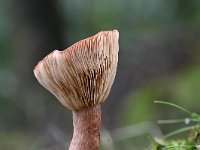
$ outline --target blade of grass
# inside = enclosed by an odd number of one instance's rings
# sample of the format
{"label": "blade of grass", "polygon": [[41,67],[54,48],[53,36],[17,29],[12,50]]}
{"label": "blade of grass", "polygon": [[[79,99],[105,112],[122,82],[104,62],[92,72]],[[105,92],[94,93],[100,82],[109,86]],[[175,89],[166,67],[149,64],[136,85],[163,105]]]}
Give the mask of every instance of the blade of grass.
{"label": "blade of grass", "polygon": [[172,132],[164,136],[163,139],[166,139],[177,134],[190,130],[196,127],[196,125],[192,125],[194,126],[190,126],[179,129]]}
{"label": "blade of grass", "polygon": [[191,122],[200,122],[198,120],[190,118],[187,118],[183,119],[176,119],[162,120],[158,120],[158,124],[169,124],[182,123],[189,124]]}
{"label": "blade of grass", "polygon": [[158,124],[168,124],[181,123],[185,122],[185,120],[183,119],[173,119],[169,120],[158,120]]}
{"label": "blade of grass", "polygon": [[169,102],[161,101],[154,101],[154,103],[163,104],[172,106],[181,110],[191,115],[193,114],[188,110],[180,106]]}
{"label": "blade of grass", "polygon": [[187,149],[191,148],[195,148],[195,145],[176,145],[172,146],[167,146],[161,149],[163,150],[175,148],[187,148]]}

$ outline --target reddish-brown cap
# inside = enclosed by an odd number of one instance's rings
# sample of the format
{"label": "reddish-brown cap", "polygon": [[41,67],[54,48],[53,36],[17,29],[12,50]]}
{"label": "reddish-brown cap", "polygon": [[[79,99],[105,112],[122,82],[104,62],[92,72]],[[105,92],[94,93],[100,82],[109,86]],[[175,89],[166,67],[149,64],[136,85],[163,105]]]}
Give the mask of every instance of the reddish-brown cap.
{"label": "reddish-brown cap", "polygon": [[109,93],[115,77],[118,59],[119,44],[118,46],[119,33],[116,29],[112,31],[102,31],[97,34],[93,36],[80,41],[74,44],[68,48],[62,51],[54,51],[48,55],[41,61],[37,64],[34,70],[35,77],[38,79],[39,83],[52,93],[63,105],[72,110],[76,110],[76,111],[91,107],[97,104],[104,102],[107,97]]}

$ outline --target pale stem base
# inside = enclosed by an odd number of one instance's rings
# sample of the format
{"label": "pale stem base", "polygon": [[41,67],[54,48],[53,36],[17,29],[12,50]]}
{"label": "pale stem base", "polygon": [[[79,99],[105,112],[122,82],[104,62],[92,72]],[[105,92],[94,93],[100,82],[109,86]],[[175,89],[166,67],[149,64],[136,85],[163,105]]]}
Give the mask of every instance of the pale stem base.
{"label": "pale stem base", "polygon": [[69,147],[69,150],[99,150],[100,138],[100,134],[101,116],[101,109],[100,105],[98,105],[91,108],[81,111],[73,111],[73,124],[74,128],[73,137]]}

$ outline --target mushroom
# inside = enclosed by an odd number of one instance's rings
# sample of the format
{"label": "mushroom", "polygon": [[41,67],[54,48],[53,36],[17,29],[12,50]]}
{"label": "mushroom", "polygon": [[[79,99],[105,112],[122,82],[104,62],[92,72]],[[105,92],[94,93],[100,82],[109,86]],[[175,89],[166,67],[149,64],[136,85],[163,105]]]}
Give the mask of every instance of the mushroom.
{"label": "mushroom", "polygon": [[115,77],[117,67],[119,46],[118,43],[119,34],[117,30],[113,30],[111,31],[102,31],[93,36],[80,41],[74,44],[68,48],[62,51],[55,50],[38,63],[34,69],[34,74],[38,81],[43,86],[49,91],[66,107],[72,111],[73,115],[73,124],[74,128],[72,140],[68,150],[98,150],[99,148],[100,129],[101,121],[101,103],[103,103],[108,96]]}

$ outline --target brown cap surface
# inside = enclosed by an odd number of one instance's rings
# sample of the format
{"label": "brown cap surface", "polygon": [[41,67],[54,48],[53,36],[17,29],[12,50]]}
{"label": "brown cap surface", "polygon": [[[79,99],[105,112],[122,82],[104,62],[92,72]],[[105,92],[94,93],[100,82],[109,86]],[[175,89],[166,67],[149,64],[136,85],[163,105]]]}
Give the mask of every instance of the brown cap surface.
{"label": "brown cap surface", "polygon": [[118,46],[119,33],[116,29],[111,31],[102,31],[97,34],[93,36],[80,41],[74,44],[68,48],[62,51],[54,51],[48,55],[41,61],[37,64],[34,70],[35,77],[37,78],[41,85],[51,92],[63,105],[72,110],[76,110],[76,111],[91,107],[95,105],[103,102],[107,97],[109,93],[115,77],[118,59],[119,44]]}

